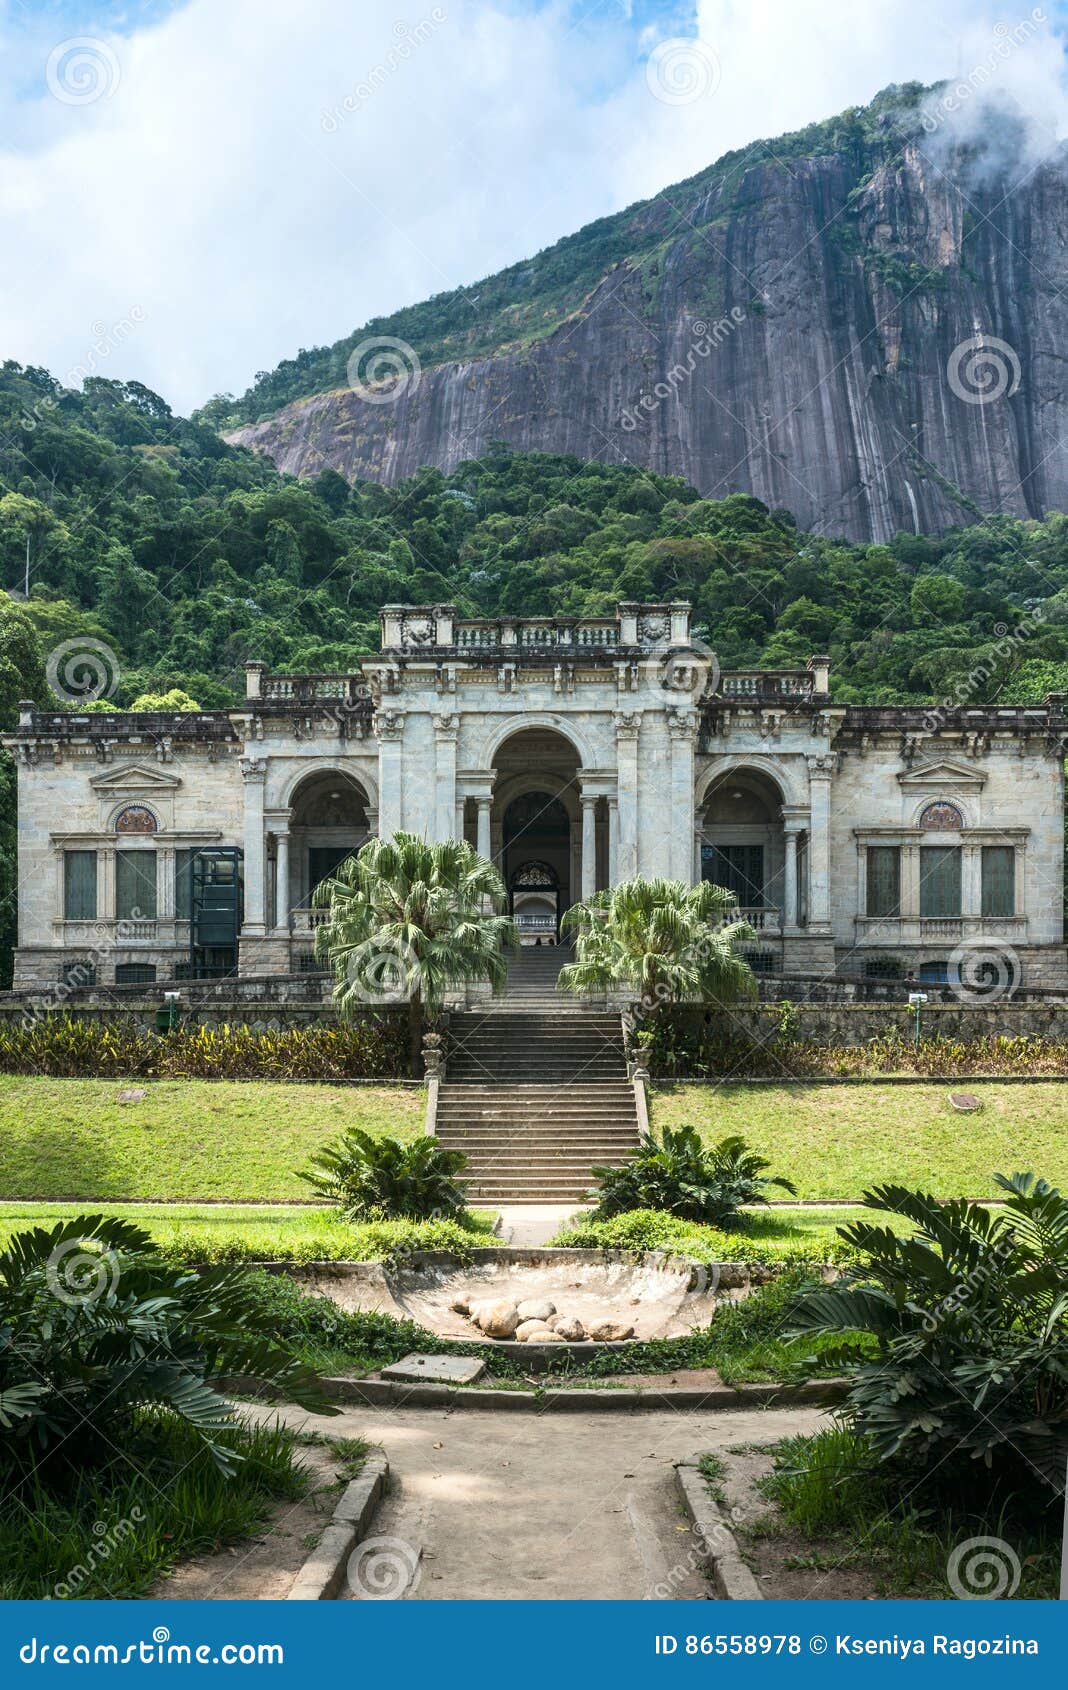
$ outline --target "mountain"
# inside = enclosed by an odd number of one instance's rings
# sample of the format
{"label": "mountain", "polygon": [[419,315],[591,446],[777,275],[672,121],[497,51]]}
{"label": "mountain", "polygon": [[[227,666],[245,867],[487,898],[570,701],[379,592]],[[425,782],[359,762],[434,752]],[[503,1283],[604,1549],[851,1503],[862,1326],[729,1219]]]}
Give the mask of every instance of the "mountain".
{"label": "mountain", "polygon": [[[888,89],[871,104],[790,136],[733,152],[693,179],[588,228],[490,279],[370,323],[333,347],[304,352],[258,380],[239,403],[216,401],[201,415],[298,477],[332,467],[346,477],[395,484],[427,464],[448,470],[494,443],[633,464],[684,478],[708,498],[748,491],[816,533],[880,542],[899,531],[937,532],[993,511],[1031,518],[1068,505],[1068,394],[1062,349],[1068,342],[1068,299],[1063,292],[1068,232],[1068,177],[1062,157],[1024,173],[1013,165],[1013,135],[994,123],[982,153],[952,145],[928,114],[929,91],[910,85]],[[401,361],[421,376],[363,398],[346,384],[346,363],[356,347],[386,337],[402,341]]]}

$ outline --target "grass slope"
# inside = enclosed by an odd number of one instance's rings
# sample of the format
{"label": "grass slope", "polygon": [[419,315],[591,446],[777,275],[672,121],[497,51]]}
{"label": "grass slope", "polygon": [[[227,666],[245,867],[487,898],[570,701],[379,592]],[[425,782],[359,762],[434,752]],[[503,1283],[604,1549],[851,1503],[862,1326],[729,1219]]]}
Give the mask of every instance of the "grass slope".
{"label": "grass slope", "polygon": [[409,1139],[422,1131],[426,1099],[419,1088],[178,1081],[145,1082],[146,1098],[130,1106],[117,1103],[122,1081],[0,1077],[0,1197],[103,1202],[107,1200],[308,1199],[311,1190],[296,1176],[318,1146],[351,1126]]}
{"label": "grass slope", "polygon": [[656,1088],[652,1112],[654,1128],[692,1123],[710,1143],[728,1134],[740,1134],[771,1161],[774,1174],[792,1179],[801,1199],[855,1199],[873,1183],[891,1180],[928,1189],[940,1197],[992,1195],[991,1173],[1030,1169],[1063,1187],[1068,1181],[1068,1084],[973,1084],[967,1088],[983,1101],[980,1113],[962,1115],[950,1107],[951,1084],[888,1086],[875,1083],[852,1086],[730,1084],[716,1087],[678,1085]]}

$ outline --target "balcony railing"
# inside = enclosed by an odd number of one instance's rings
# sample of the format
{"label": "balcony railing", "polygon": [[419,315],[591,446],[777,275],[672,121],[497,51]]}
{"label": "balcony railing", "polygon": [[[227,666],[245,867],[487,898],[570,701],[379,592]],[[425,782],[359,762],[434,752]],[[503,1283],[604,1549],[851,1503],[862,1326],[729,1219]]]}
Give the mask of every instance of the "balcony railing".
{"label": "balcony railing", "polygon": [[813,695],[814,686],[812,674],[804,671],[740,671],[723,673],[719,690],[724,698],[756,701],[807,698]]}
{"label": "balcony railing", "polygon": [[355,707],[370,701],[367,686],[361,676],[346,674],[312,674],[308,675],[264,675],[261,684],[261,696],[269,702],[332,703]]}

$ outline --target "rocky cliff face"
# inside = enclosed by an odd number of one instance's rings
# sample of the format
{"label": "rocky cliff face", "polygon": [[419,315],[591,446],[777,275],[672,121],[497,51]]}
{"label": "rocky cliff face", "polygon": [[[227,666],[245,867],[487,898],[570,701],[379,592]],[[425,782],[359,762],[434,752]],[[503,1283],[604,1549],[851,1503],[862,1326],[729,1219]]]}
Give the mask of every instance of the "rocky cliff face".
{"label": "rocky cliff face", "polygon": [[998,178],[976,187],[951,155],[935,161],[920,133],[900,145],[869,150],[852,145],[778,163],[771,157],[685,185],[638,210],[635,256],[614,263],[577,308],[546,337],[494,355],[427,368],[389,403],[374,403],[345,388],[299,401],[230,435],[302,477],[331,465],[348,478],[397,482],[427,463],[448,470],[501,438],[513,447],[628,462],[684,477],[706,497],[744,491],[793,512],[802,527],[858,540],[883,540],[898,530],[934,531],[997,510],[1025,516],[1068,506],[1068,173],[1062,163],[1042,167],[1017,186]]}

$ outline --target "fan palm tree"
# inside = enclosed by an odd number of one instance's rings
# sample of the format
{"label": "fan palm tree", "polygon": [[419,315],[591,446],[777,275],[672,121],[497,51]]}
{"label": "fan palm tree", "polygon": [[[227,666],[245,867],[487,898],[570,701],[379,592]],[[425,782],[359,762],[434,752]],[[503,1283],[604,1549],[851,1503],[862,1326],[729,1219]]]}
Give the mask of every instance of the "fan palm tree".
{"label": "fan palm tree", "polygon": [[498,871],[463,841],[432,843],[403,832],[387,840],[371,839],[316,888],[313,902],[330,913],[316,933],[316,954],[334,969],[334,1004],[345,1017],[370,1003],[408,1002],[411,1072],[419,1071],[424,1008],[437,1013],[447,990],[474,981],[488,981],[495,992],[502,990],[507,974],[505,951],[516,943],[512,919],[502,912],[506,892]]}
{"label": "fan palm tree", "polygon": [[567,911],[562,926],[576,935],[576,961],[560,970],[560,985],[574,992],[631,988],[646,1011],[654,1011],[667,1003],[685,1001],[724,1001],[752,996],[754,985],[752,970],[737,950],[738,943],[757,937],[748,923],[726,919],[735,905],[735,895],[706,881],[692,888],[679,881],[638,877],[600,893]]}

